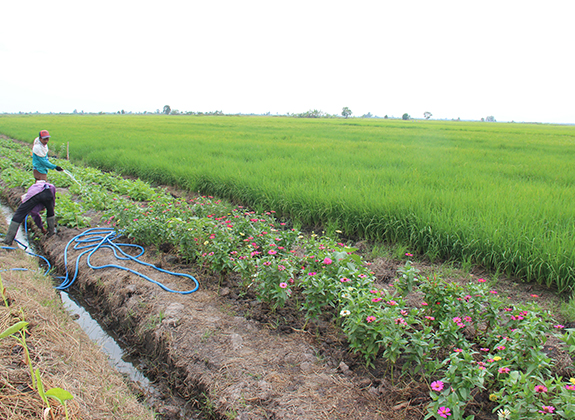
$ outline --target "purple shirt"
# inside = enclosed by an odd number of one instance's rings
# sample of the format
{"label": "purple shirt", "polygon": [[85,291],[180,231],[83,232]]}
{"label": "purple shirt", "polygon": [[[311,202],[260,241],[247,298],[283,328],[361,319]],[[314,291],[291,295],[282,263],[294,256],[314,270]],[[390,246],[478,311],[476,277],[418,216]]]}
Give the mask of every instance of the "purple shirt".
{"label": "purple shirt", "polygon": [[[55,186],[51,184],[41,180],[38,181],[29,188],[27,192],[22,198],[22,203],[27,201],[34,196],[45,190],[43,189],[49,188],[51,191],[55,207],[55,202],[56,190]],[[42,204],[38,204],[31,210],[30,214],[39,229],[43,230],[43,224],[42,219],[39,213],[45,208]]]}

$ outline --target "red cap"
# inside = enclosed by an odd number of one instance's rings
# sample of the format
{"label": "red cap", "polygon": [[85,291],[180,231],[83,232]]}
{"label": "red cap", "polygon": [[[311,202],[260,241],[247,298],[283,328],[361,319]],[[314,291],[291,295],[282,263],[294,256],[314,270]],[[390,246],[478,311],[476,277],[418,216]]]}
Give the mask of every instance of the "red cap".
{"label": "red cap", "polygon": [[42,130],[41,132],[40,130],[39,137],[42,138],[47,138],[51,137],[48,131],[46,130]]}

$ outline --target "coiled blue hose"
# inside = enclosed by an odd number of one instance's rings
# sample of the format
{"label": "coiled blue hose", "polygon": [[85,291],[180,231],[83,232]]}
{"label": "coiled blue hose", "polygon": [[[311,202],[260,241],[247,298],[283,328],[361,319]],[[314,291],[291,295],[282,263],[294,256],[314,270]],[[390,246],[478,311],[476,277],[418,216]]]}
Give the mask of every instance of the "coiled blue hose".
{"label": "coiled blue hose", "polygon": [[[70,287],[76,280],[79,268],[79,262],[82,256],[87,254],[87,265],[94,270],[106,268],[115,268],[129,272],[139,276],[157,285],[166,291],[173,293],[186,294],[190,294],[198,290],[199,286],[199,282],[192,276],[187,274],[167,271],[145,262],[138,259],[144,252],[144,248],[138,245],[128,244],[118,244],[112,241],[120,235],[113,229],[95,227],[88,229],[75,237],[69,241],[65,248],[64,261],[66,269],[66,273],[61,284],[56,288],[59,290],[64,290]],[[185,291],[179,291],[173,290],[143,274],[123,266],[112,264],[108,264],[100,266],[95,266],[91,264],[90,259],[93,254],[103,248],[111,248],[116,258],[120,260],[130,260],[145,266],[150,267],[160,272],[175,276],[180,276],[189,278],[195,283],[195,287],[191,290]],[[77,256],[74,273],[71,279],[68,272],[68,250],[72,243],[74,243],[73,249],[78,250],[85,249]],[[138,255],[132,256],[124,252],[120,247],[128,247],[137,248],[141,251]]]}
{"label": "coiled blue hose", "polygon": [[[82,256],[88,253],[87,260],[87,264],[91,269],[115,268],[133,273],[157,285],[166,291],[185,295],[193,293],[199,289],[199,282],[192,276],[187,274],[172,272],[159,268],[154,265],[139,260],[138,258],[143,255],[144,249],[142,246],[130,244],[117,244],[112,241],[120,235],[113,229],[103,228],[90,228],[75,237],[68,242],[65,248],[64,262],[66,270],[65,276],[57,277],[64,280],[56,289],[61,290],[69,289],[75,281],[77,277],[79,269],[79,263]],[[191,290],[185,291],[179,291],[173,290],[143,274],[123,266],[113,264],[109,264],[101,266],[93,266],[90,261],[90,257],[96,252],[103,248],[108,248],[112,249],[116,258],[120,260],[130,260],[149,267],[153,268],[158,271],[169,275],[186,277],[190,279],[195,283],[195,287]],[[86,249],[76,259],[74,274],[71,279],[68,270],[68,249],[72,243],[75,243],[73,249],[77,250]],[[16,240],[25,250],[27,254],[43,259],[48,266],[45,275],[50,271],[51,266],[48,260],[44,257],[29,251],[27,246]],[[132,256],[124,252],[120,247],[128,247],[137,248],[141,251],[138,255]],[[7,271],[29,271],[25,268],[12,268],[8,269],[1,269],[0,272]],[[2,249],[16,250],[18,248],[10,246],[1,246]],[[26,219],[23,224],[27,233]]]}

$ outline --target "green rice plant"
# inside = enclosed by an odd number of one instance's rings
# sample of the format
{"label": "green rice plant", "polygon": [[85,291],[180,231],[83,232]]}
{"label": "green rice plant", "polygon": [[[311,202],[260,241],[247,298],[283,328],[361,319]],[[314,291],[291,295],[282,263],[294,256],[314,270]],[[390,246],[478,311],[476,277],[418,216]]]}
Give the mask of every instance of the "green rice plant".
{"label": "green rice plant", "polygon": [[[450,259],[480,265],[564,290],[571,289],[575,280],[574,213],[569,203],[575,172],[571,164],[575,151],[575,128],[566,126],[514,124],[491,124],[429,121],[404,123],[399,121],[367,120],[358,121],[273,118],[134,116],[2,116],[2,129],[5,134],[30,142],[35,134],[29,127],[41,125],[54,127],[53,148],[70,141],[70,156],[105,170],[114,170],[158,184],[170,184],[234,200],[260,211],[271,208],[301,226],[312,226],[378,241],[403,244],[408,249],[434,259]],[[146,199],[140,192],[116,191],[140,199]],[[93,136],[100,138],[98,148],[93,147]],[[148,140],[142,133],[155,133]]]}

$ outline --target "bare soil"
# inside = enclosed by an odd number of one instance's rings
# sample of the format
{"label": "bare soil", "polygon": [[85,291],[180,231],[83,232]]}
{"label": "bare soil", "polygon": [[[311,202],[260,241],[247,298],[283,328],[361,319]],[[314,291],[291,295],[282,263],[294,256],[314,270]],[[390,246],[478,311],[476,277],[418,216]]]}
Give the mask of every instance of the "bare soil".
{"label": "bare soil", "polygon": [[[175,401],[196,405],[204,418],[248,420],[271,419],[371,419],[400,420],[423,419],[429,399],[429,385],[407,380],[392,382],[388,375],[390,367],[379,361],[374,368],[368,369],[360,358],[349,351],[345,339],[333,325],[328,313],[325,319],[303,325],[301,315],[289,307],[274,311],[237,286],[238,282],[234,275],[209,272],[197,266],[183,264],[169,251],[149,248],[141,259],[166,270],[190,274],[200,281],[200,290],[189,295],[170,293],[138,276],[113,268],[94,270],[88,267],[84,258],[80,261],[78,279],[72,287],[100,314],[99,321],[121,336],[140,360],[148,377],[169,384],[175,399],[167,398],[155,408],[163,419],[182,419]],[[501,278],[499,292],[516,301],[526,301],[537,293],[543,306],[553,310],[557,309],[562,299],[541,286],[517,283]],[[64,250],[69,241],[79,234],[79,230],[59,227],[57,235],[39,241],[44,254],[56,268],[58,276],[65,273]],[[49,366],[57,372],[65,372],[72,382],[68,389],[75,394],[87,386],[93,387],[105,383],[110,372],[103,374],[80,374],[73,366],[80,361],[67,359],[67,364]],[[122,265],[144,274],[174,290],[191,290],[194,285],[189,279],[171,276],[129,261],[123,261]],[[373,261],[372,268],[381,283],[385,284],[394,279],[402,262],[384,258]],[[490,411],[494,407],[484,395],[478,395],[469,408],[477,419],[496,419]],[[102,417],[80,398],[76,398],[76,418],[93,419]],[[103,250],[91,257],[93,266],[114,263],[112,251]],[[22,189],[3,190],[13,207],[17,205]],[[73,353],[89,359],[94,358],[90,346],[78,346]],[[572,366],[570,358],[562,357],[556,369],[568,371]],[[419,262],[418,269],[431,273],[442,268]],[[80,252],[68,249],[67,261],[75,261]],[[460,274],[451,280],[467,282],[470,274]],[[42,301],[49,291],[26,298]],[[14,279],[4,283],[9,290],[15,286]],[[64,332],[72,328],[59,319]],[[105,399],[103,386],[96,393]],[[93,224],[98,225],[98,215],[94,213]],[[558,345],[554,353],[562,354]],[[481,276],[480,271],[471,274]]]}

